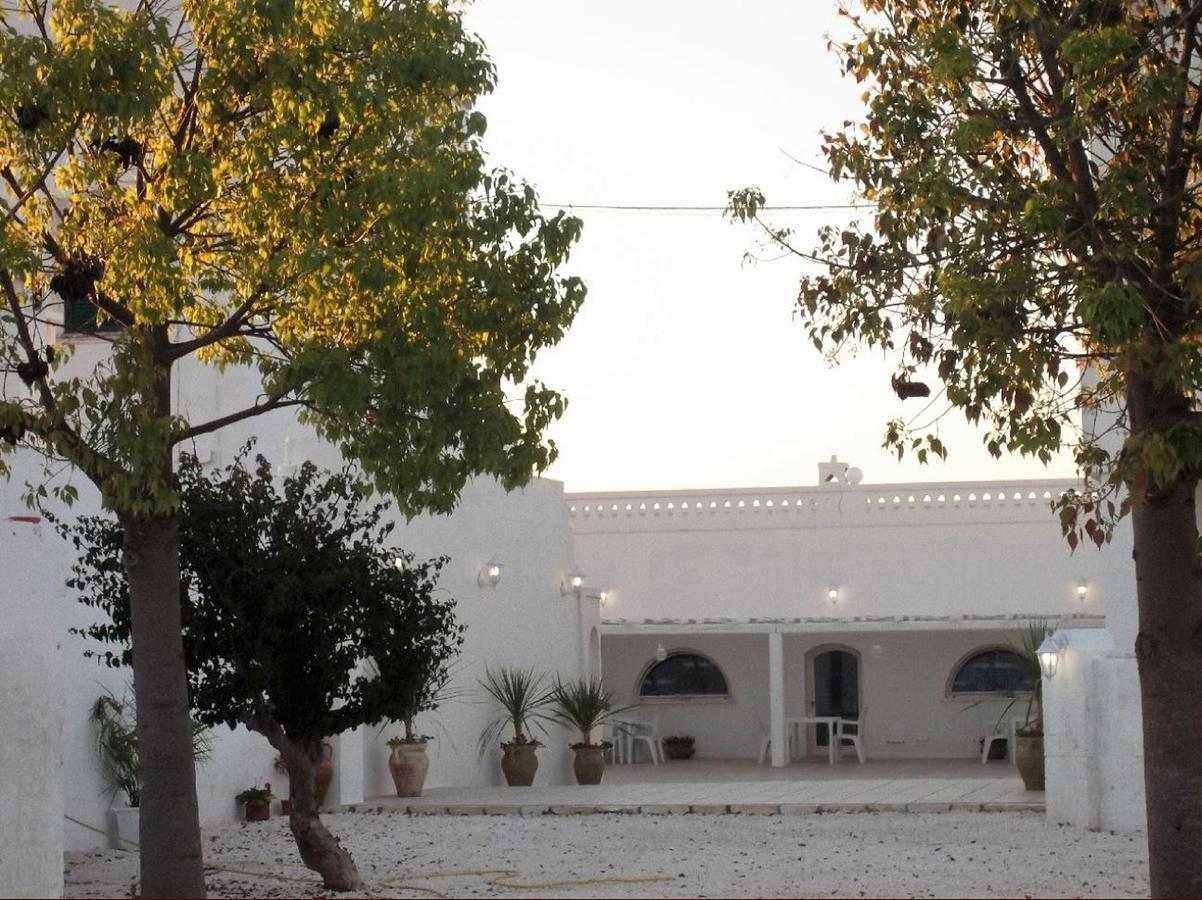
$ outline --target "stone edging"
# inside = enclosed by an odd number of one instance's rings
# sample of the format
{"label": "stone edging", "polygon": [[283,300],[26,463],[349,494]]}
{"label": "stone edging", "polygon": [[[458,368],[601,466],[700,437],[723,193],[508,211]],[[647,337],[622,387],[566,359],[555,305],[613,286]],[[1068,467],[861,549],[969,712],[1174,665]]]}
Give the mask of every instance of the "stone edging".
{"label": "stone edging", "polygon": [[449,805],[427,804],[376,806],[347,806],[340,809],[347,812],[394,812],[412,815],[516,815],[525,816],[610,814],[631,815],[799,815],[833,813],[871,813],[890,812],[913,813],[976,812],[1045,812],[1045,804],[1029,802],[930,802],[916,801],[905,803],[775,803],[606,805],[570,804],[453,804]]}

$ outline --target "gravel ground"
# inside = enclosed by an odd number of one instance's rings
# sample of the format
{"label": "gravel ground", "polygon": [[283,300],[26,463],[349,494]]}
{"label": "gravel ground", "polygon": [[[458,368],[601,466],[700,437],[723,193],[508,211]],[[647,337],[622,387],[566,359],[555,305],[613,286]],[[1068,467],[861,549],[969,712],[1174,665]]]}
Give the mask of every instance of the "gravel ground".
{"label": "gravel ground", "polygon": [[[1117,835],[1046,824],[1042,813],[836,813],[787,816],[692,815],[672,816],[596,814],[583,816],[412,816],[390,812],[357,812],[322,817],[352,853],[369,888],[367,896],[541,897],[546,896],[614,897],[885,896],[910,897],[1006,896],[1146,896],[1148,891],[1145,836]],[[307,880],[283,817],[263,823],[231,824],[205,836],[210,897],[326,896],[317,882],[265,878],[219,870],[218,866]],[[137,853],[120,851],[68,852],[66,860],[66,897],[129,896],[137,875]],[[580,879],[635,878],[652,876],[664,879],[642,883],[545,884]],[[438,875],[434,873],[499,868],[513,873]],[[407,879],[421,891],[395,883]]]}

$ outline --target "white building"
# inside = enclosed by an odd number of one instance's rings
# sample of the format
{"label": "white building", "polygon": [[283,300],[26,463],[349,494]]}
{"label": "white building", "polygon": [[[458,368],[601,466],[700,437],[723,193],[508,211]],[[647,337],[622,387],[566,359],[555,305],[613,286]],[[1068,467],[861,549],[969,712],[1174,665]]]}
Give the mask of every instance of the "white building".
{"label": "white building", "polygon": [[[867,758],[973,758],[1011,698],[980,690],[1023,624],[1046,617],[1070,639],[1057,679],[1047,685],[1048,816],[1092,827],[1138,828],[1143,821],[1137,685],[1128,651],[1134,638],[1134,585],[1127,533],[1103,551],[1068,552],[1049,504],[1066,483],[1048,481],[863,486],[845,464],[820,465],[818,485],[812,487],[564,495],[560,483],[541,480],[512,495],[485,481],[471,483],[453,516],[418,518],[397,531],[397,542],[420,556],[451,555],[440,583],[455,597],[468,637],[455,679],[466,692],[419,727],[436,735],[429,786],[499,783],[497,758],[476,754],[477,737],[493,711],[473,689],[486,664],[534,665],[567,678],[600,671],[619,699],[662,714],[661,733],[693,734],[702,757],[755,759],[770,737],[772,765],[785,764],[787,719],[830,712],[861,719]],[[24,481],[39,477],[33,460],[21,459],[10,483],[0,488],[0,734],[0,802],[13,813],[0,831],[0,886],[12,893],[52,894],[61,889],[61,851],[103,845],[112,822],[87,712],[101,690],[122,691],[127,673],[105,669],[82,656],[81,640],[66,633],[91,615],[64,586],[72,555],[47,524],[32,520],[19,498]],[[234,794],[252,783],[279,780],[266,740],[242,730],[217,734],[213,757],[198,769],[201,812],[206,825],[235,817]],[[194,448],[204,462],[224,465],[252,432],[261,451],[284,470],[306,459],[337,466],[336,453],[280,413],[206,436]],[[339,736],[331,803],[353,803],[390,792],[384,729]],[[187,370],[180,380],[179,411],[200,420],[256,386],[251,376]],[[564,783],[570,778],[566,734],[549,739],[537,783]],[[687,666],[709,686],[683,697],[656,679],[657,651],[669,666]],[[479,573],[491,559],[505,565],[497,587],[480,586]],[[810,726],[801,751],[821,756],[822,729]],[[560,589],[577,566],[586,581],[578,596]],[[74,365],[94,363],[104,346],[85,343]],[[76,512],[95,512],[98,499],[85,489]],[[640,697],[649,675],[660,694]]]}

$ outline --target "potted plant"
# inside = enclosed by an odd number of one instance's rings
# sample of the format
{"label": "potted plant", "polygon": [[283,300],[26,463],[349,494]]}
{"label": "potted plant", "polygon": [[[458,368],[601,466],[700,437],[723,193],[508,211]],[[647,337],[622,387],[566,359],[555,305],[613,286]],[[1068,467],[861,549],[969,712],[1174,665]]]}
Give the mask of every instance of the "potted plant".
{"label": "potted plant", "polygon": [[271,785],[268,781],[263,787],[253,786],[242,791],[235,798],[236,802],[245,806],[245,821],[265,821],[271,817],[270,802],[275,796],[271,790]]}
{"label": "potted plant", "polygon": [[511,742],[501,742],[502,754],[501,767],[509,786],[528,786],[532,784],[538,767],[536,752],[541,743],[527,734],[527,728],[533,724],[545,732],[542,722],[549,718],[546,709],[552,698],[552,691],[546,687],[546,676],[535,672],[534,668],[501,667],[497,672],[486,669],[485,678],[478,682],[502,708],[503,713],[487,725],[481,737],[480,748],[481,755],[498,739],[508,725],[513,728],[514,737]]}
{"label": "potted plant", "polygon": [[552,716],[556,721],[577,729],[581,734],[583,741],[570,745],[575,754],[573,768],[579,785],[600,785],[605,768],[604,751],[609,748],[610,742],[592,743],[592,732],[607,719],[627,708],[613,709],[611,693],[605,689],[600,679],[591,677],[564,683],[557,680],[551,695]]}
{"label": "potted plant", "polygon": [[367,669],[372,679],[382,681],[381,690],[388,696],[387,707],[390,717],[403,723],[404,734],[387,740],[390,751],[388,766],[398,797],[421,797],[429,766],[427,744],[433,737],[417,733],[414,724],[418,714],[433,711],[457,693],[447,688],[451,678],[451,663],[458,654],[463,641],[463,626],[457,626],[448,615],[443,623],[431,622],[428,635],[420,644],[421,652],[415,653],[404,647],[391,645],[378,657],[368,661]]}
{"label": "potted plant", "polygon": [[416,797],[421,796],[429,766],[429,760],[427,754],[427,742],[433,738],[427,735],[415,734],[412,718],[406,718],[403,723],[405,732],[403,736],[393,737],[387,741],[390,751],[388,766],[398,797]]}
{"label": "potted plant", "polygon": [[1014,755],[1016,766],[1027,790],[1040,791],[1045,790],[1045,769],[1042,709],[1042,676],[1037,651],[1050,632],[1045,620],[1030,623],[1021,633],[1019,643],[1014,649],[1022,658],[1030,673],[1032,688],[1028,700],[1024,724],[1016,729]]}
{"label": "potted plant", "polygon": [[[101,761],[103,773],[114,796],[114,802],[111,810],[116,820],[116,830],[119,848],[138,847],[140,798],[139,763],[136,730],[136,718],[134,706],[128,699],[118,697],[110,691],[97,698],[89,715],[97,729],[97,748]],[[193,753],[196,760],[204,759],[211,749],[203,725],[193,724]]]}
{"label": "potted plant", "polygon": [[677,736],[663,738],[664,753],[668,759],[679,760],[686,760],[692,757],[695,751],[695,738],[691,736]]}

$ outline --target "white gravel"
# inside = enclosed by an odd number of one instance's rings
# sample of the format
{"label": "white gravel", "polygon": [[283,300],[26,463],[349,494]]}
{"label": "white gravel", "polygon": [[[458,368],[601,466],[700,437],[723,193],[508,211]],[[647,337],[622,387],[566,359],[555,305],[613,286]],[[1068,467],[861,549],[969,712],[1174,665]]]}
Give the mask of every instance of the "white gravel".
{"label": "white gravel", "polygon": [[[706,815],[420,816],[375,811],[328,815],[322,818],[353,855],[369,888],[366,896],[500,896],[661,897],[840,896],[954,897],[959,896],[1147,896],[1148,886],[1144,835],[1116,835],[1047,824],[1042,813],[839,813],[773,816]],[[263,823],[227,825],[205,836],[210,897],[326,896],[317,882],[277,880],[218,870],[220,866],[308,880],[283,817]],[[68,852],[66,860],[66,897],[129,896],[137,876],[137,853],[122,851]],[[446,874],[411,881],[421,892],[395,883],[406,878],[481,869],[508,869],[510,887],[488,883],[499,874]],[[534,887],[546,882],[651,876],[666,880],[623,884],[600,881]]]}

